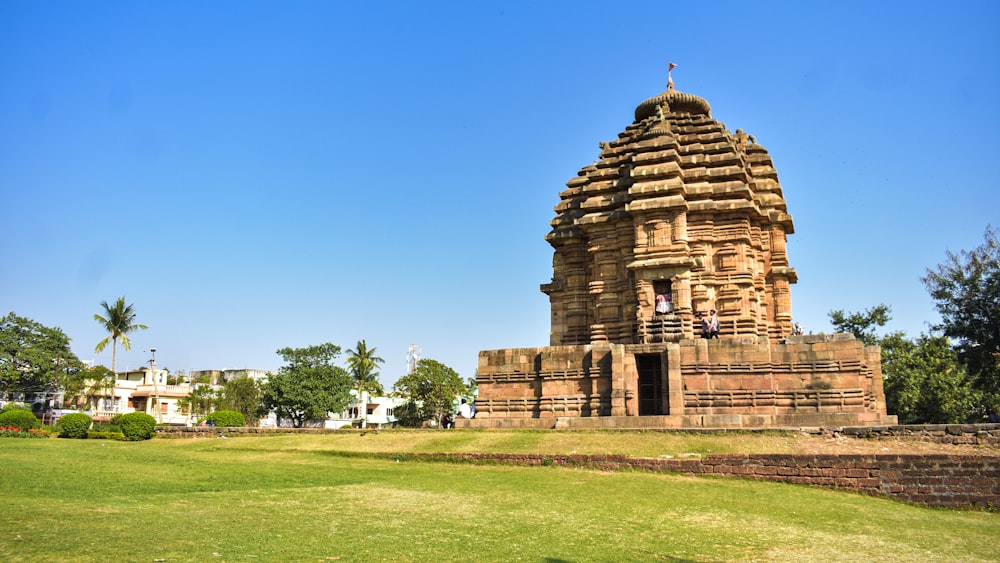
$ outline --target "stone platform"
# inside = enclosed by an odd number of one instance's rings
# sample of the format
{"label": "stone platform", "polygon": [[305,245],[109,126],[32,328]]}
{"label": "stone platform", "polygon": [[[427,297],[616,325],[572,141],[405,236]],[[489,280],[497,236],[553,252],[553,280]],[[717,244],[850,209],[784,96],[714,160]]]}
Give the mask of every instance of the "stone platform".
{"label": "stone platform", "polygon": [[459,427],[486,428],[666,428],[748,428],[887,425],[896,424],[896,416],[886,416],[878,347],[865,347],[850,334],[793,336],[780,343],[747,338],[682,340],[675,343],[578,345],[481,351],[479,356],[477,418],[457,421]]}

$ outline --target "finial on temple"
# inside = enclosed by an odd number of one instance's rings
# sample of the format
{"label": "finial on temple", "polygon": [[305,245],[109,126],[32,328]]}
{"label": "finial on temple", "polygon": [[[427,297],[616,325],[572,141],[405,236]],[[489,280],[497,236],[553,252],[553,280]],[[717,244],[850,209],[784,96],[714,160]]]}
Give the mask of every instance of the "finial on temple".
{"label": "finial on temple", "polygon": [[668,71],[668,92],[676,90],[675,89],[671,74],[672,70],[677,66],[674,62],[669,62]]}

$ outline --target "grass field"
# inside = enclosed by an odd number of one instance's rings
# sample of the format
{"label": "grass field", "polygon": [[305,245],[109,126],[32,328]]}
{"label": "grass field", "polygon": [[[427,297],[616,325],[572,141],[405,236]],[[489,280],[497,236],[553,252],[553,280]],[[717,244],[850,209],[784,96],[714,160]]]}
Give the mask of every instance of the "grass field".
{"label": "grass field", "polygon": [[17,561],[787,561],[1000,561],[1000,514],[929,509],[853,494],[780,484],[635,472],[610,473],[569,468],[488,466],[368,459],[343,453],[373,451],[536,451],[540,447],[552,453],[626,453],[632,455],[671,455],[700,450],[767,451],[789,446],[782,436],[685,436],[637,433],[448,432],[428,431],[189,440],[158,439],[146,442],[0,439],[0,492],[6,509],[0,513],[0,559]]}

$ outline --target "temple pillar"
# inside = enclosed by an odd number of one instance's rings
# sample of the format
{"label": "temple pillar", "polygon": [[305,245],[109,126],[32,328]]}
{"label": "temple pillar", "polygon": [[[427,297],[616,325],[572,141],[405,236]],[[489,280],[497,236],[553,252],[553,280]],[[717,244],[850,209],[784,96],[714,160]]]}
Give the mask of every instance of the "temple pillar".
{"label": "temple pillar", "polygon": [[664,368],[662,372],[665,374],[664,380],[667,388],[665,394],[667,405],[666,413],[670,415],[680,415],[684,414],[684,389],[681,368],[681,357],[679,344],[675,343],[668,343],[664,355]]}
{"label": "temple pillar", "polygon": [[[627,392],[627,383],[626,372],[624,363],[625,355],[625,349],[624,345],[611,345],[611,416],[627,416],[626,398]],[[635,391],[633,388],[632,392],[634,396]]]}

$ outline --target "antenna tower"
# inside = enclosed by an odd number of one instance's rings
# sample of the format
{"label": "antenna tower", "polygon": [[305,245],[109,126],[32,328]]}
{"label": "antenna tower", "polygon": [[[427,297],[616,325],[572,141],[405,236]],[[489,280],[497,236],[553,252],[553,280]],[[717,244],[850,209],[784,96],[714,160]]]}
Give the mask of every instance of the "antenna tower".
{"label": "antenna tower", "polygon": [[414,372],[417,364],[420,359],[420,350],[419,346],[415,344],[411,344],[408,349],[406,358],[407,362],[407,374],[410,374]]}

